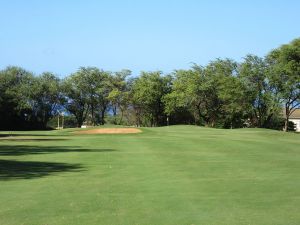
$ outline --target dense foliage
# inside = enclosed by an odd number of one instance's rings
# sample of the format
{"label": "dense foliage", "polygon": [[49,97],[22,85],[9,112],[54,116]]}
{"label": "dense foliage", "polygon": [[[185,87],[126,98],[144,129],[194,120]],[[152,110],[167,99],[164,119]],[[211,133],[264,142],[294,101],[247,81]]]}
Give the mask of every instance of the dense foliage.
{"label": "dense foliage", "polygon": [[[17,129],[44,129],[53,124],[53,119],[65,112],[65,120],[69,126],[80,126],[85,123],[89,125],[101,125],[107,122],[117,124],[141,126],[160,126],[170,124],[195,124],[213,127],[234,128],[247,126],[283,129],[288,130],[290,114],[300,105],[300,39],[296,39],[290,43],[272,51],[264,59],[254,55],[247,55],[241,63],[228,59],[216,59],[205,66],[193,65],[189,70],[177,70],[170,74],[166,75],[159,71],[149,72],[141,72],[140,76],[130,78],[131,72],[127,70],[116,72],[104,71],[94,67],[82,67],[77,71],[64,79],[48,72],[35,76],[30,72],[18,67],[8,67],[0,72],[0,129],[8,130]],[[281,110],[286,109],[283,116]],[[285,117],[285,121],[281,118]]]}

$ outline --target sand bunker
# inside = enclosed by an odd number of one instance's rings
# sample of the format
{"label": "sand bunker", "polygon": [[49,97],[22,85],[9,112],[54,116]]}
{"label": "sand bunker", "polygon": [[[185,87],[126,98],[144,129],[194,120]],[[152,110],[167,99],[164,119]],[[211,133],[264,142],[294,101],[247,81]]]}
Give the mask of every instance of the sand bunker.
{"label": "sand bunker", "polygon": [[123,134],[138,133],[143,132],[139,129],[135,128],[103,128],[99,129],[93,129],[91,130],[77,131],[73,133],[80,134]]}

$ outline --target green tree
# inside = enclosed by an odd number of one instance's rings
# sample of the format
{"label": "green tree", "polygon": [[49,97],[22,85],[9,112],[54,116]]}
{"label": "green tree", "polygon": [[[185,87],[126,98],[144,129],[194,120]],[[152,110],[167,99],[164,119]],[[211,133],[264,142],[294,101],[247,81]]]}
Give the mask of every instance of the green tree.
{"label": "green tree", "polygon": [[288,130],[289,118],[292,113],[298,108],[300,107],[300,37],[288,44],[281,46],[281,47],[270,52],[268,56],[268,60],[271,69],[270,78],[271,85],[273,86],[279,99],[281,104],[283,104],[284,108],[285,120],[284,130],[287,131]]}
{"label": "green tree", "polygon": [[66,106],[67,110],[71,112],[76,118],[78,126],[82,126],[83,122],[87,120],[89,115],[92,125],[100,124],[104,124],[105,113],[108,107],[109,102],[108,98],[111,88],[110,83],[110,79],[111,73],[99,69],[95,67],[81,67],[77,72],[73,74],[64,81],[64,88],[66,99]]}
{"label": "green tree", "polygon": [[[220,123],[217,125],[223,127],[226,119],[230,121],[231,127],[233,124],[231,120],[234,118],[234,114],[239,110],[235,108],[236,105],[230,100],[237,100],[236,94],[242,94],[236,92],[240,90],[236,85],[238,84],[235,79],[235,76],[237,72],[237,63],[230,59],[217,59],[210,62],[204,69],[203,74],[203,78],[201,84],[201,88],[204,92],[204,96],[202,104],[202,111],[201,113],[203,118],[206,118],[206,123],[212,127],[216,126],[216,123]],[[229,96],[231,97],[229,100]]]}
{"label": "green tree", "polygon": [[27,100],[27,93],[30,89],[30,85],[34,79],[33,74],[29,72],[20,67],[10,66],[0,72],[0,129],[15,129],[28,128],[27,117],[31,112],[30,107]]}
{"label": "green tree", "polygon": [[221,113],[222,123],[223,128],[234,128],[243,127],[247,120],[249,105],[247,101],[247,97],[245,94],[245,90],[243,85],[241,81],[238,77],[234,76],[223,77],[221,86],[218,89],[218,94],[220,99],[222,103]]}
{"label": "green tree", "polygon": [[177,117],[173,115],[181,113],[185,111],[189,111],[193,116],[196,125],[197,122],[197,112],[200,117],[200,106],[202,102],[204,94],[200,88],[202,68],[200,67],[196,69],[186,70],[178,70],[173,74],[174,78],[173,77],[172,91],[166,95],[165,95],[163,99],[165,104],[165,111],[168,116],[173,117]]}
{"label": "green tree", "polygon": [[28,103],[30,106],[32,111],[31,122],[39,124],[41,128],[46,128],[49,120],[56,114],[58,109],[59,109],[63,99],[61,89],[60,79],[52,73],[48,72],[45,72],[33,80],[28,91]]}
{"label": "green tree", "polygon": [[74,73],[65,79],[63,83],[63,91],[65,98],[65,108],[75,116],[77,123],[77,127],[81,127],[86,118],[90,108],[90,100],[88,91],[86,83],[84,77],[79,73]]}
{"label": "green tree", "polygon": [[[130,77],[131,71],[129,70],[123,70],[119,72],[117,72],[110,77],[110,90],[109,94],[107,98],[110,102],[110,103],[114,118],[114,123],[117,124],[122,124],[123,119],[125,110],[126,110],[129,104],[129,92],[128,85],[126,79],[129,75]],[[119,114],[119,119],[117,122],[117,114]]]}
{"label": "green tree", "polygon": [[[205,68],[195,64],[190,70],[179,70],[175,72],[175,77],[173,82],[173,86],[172,92],[164,97],[164,100],[166,105],[165,110],[167,114],[184,112],[187,108],[194,117],[195,124],[202,124],[214,127],[218,121],[224,117],[224,101],[229,101],[228,96],[229,92],[225,88],[230,85],[236,84],[236,82],[231,83],[236,70],[237,65],[234,61],[227,59],[224,60],[218,59],[217,60],[210,62]],[[227,106],[227,112],[229,110]]]}
{"label": "green tree", "polygon": [[108,97],[111,89],[110,82],[111,73],[106,71],[100,70],[95,67],[81,67],[77,73],[83,81],[86,90],[85,91],[87,95],[89,107],[91,115],[91,119],[92,125],[99,124],[103,124],[105,123],[104,119],[106,110],[107,110],[109,102]]}
{"label": "green tree", "polygon": [[164,113],[164,106],[162,100],[163,96],[170,91],[170,76],[162,76],[162,74],[159,70],[155,72],[142,72],[141,76],[137,78],[133,81],[131,92],[131,102],[135,111],[136,117],[136,126],[144,125],[157,126],[163,124],[166,119]]}
{"label": "green tree", "polygon": [[249,103],[250,107],[249,116],[253,125],[259,127],[268,127],[273,118],[277,114],[278,110],[278,103],[274,97],[274,93],[270,84],[268,77],[269,72],[269,68],[267,63],[265,59],[259,57],[254,55],[247,55],[244,60],[244,62],[240,64],[239,71],[239,77],[243,83],[246,95],[245,97]]}

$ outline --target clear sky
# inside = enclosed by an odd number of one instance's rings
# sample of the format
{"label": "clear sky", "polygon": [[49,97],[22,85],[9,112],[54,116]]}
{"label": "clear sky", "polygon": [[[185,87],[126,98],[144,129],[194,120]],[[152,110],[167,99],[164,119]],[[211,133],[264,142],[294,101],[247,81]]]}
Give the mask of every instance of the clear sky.
{"label": "clear sky", "polygon": [[131,69],[136,76],[141,69],[146,71],[159,70],[167,72],[177,69],[189,68],[192,62],[203,65],[218,57],[227,57],[240,61],[246,54],[251,53],[263,56],[271,50],[300,36],[300,0],[244,0],[218,0],[112,0],[0,0],[0,68],[2,69],[9,65],[16,65],[21,66],[37,74],[46,71],[54,72],[62,77],[74,72],[81,66],[96,66],[105,70],[117,71],[123,69]]}

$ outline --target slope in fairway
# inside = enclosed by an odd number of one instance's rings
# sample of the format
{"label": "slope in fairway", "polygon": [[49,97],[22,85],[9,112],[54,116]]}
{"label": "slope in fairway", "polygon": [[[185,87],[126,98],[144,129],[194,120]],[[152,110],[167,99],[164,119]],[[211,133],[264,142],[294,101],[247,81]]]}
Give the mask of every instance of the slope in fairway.
{"label": "slope in fairway", "polygon": [[212,224],[266,224],[300,224],[300,135],[260,129],[219,130],[190,126],[173,126],[158,128],[143,128],[140,134],[73,135],[73,130],[34,132],[14,132],[14,136],[10,137],[4,132],[0,132],[0,225],[64,225],[68,224],[89,225],[95,224],[114,225],[154,224],[159,225]]}

